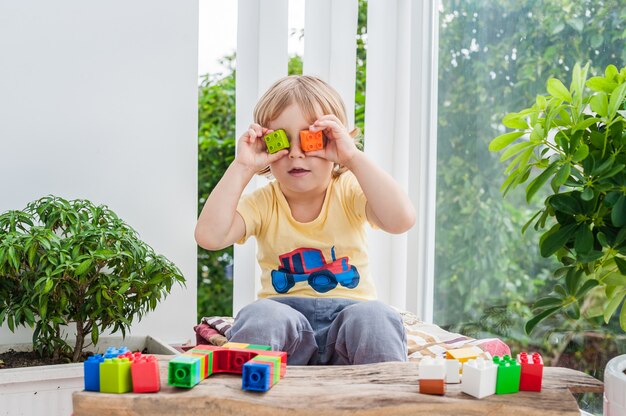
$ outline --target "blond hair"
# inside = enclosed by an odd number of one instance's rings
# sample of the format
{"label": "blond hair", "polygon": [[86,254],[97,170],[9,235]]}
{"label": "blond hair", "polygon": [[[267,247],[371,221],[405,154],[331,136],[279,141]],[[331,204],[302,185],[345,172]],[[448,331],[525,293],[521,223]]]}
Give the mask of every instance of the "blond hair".
{"label": "blond hair", "polygon": [[[348,127],[348,121],[345,106],[342,99],[337,91],[323,80],[314,76],[306,75],[292,75],[281,78],[277,81],[264,93],[255,106],[253,115],[254,122],[262,126],[266,126],[272,121],[279,117],[286,108],[295,103],[299,107],[310,124],[314,123],[318,117],[319,110],[323,115],[334,114],[344,126]],[[336,163],[333,172],[333,176],[337,177],[347,169]],[[259,172],[259,174],[268,175],[270,171],[269,166]],[[349,133],[354,139],[358,134],[358,129],[354,129]]]}

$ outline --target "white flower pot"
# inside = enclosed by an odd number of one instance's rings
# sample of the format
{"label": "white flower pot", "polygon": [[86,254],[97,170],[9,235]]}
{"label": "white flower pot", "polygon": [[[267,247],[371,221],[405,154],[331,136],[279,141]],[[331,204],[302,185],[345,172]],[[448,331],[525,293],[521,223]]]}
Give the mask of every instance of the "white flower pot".
{"label": "white flower pot", "polygon": [[[50,415],[69,416],[72,412],[72,392],[83,390],[83,363],[65,364],[0,370],[0,416],[31,416]],[[130,336],[123,339],[119,337],[102,337],[95,348],[90,349],[97,353],[102,353],[109,347],[127,346],[132,351],[147,349],[150,354],[170,355],[179,354],[176,350],[159,340],[149,336]],[[33,344],[13,344],[11,345],[0,345],[0,352],[5,352],[12,349],[16,351],[30,351]]]}
{"label": "white flower pot", "polygon": [[626,375],[623,370],[626,370],[626,355],[620,355],[610,360],[607,364],[604,374],[604,416],[622,416],[626,415]]}

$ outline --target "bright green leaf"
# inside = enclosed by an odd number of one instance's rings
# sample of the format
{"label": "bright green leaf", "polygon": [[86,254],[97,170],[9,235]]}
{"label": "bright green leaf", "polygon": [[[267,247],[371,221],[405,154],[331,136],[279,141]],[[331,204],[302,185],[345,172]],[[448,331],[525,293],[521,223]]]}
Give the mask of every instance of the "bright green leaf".
{"label": "bright green leaf", "polygon": [[571,95],[569,91],[563,84],[561,81],[555,78],[550,78],[547,82],[547,89],[548,93],[557,98],[563,101],[570,102],[572,99]]}
{"label": "bright green leaf", "polygon": [[501,150],[510,144],[518,138],[525,134],[524,132],[510,132],[501,135],[493,139],[489,145],[489,151],[495,152]]}

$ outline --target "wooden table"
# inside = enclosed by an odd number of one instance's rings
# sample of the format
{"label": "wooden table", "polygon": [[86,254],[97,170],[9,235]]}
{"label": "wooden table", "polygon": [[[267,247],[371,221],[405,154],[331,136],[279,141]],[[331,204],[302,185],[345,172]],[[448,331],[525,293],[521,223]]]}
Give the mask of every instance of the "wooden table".
{"label": "wooden table", "polygon": [[107,394],[81,391],[73,394],[74,416],[105,416],[164,415],[209,416],[226,415],[230,416],[331,415],[374,415],[395,416],[412,415],[504,415],[521,414],[525,416],[542,415],[581,415],[572,393],[603,392],[603,384],[592,377],[571,369],[551,367],[544,368],[543,392],[523,392],[507,395],[495,395],[479,400],[462,393],[459,384],[448,384],[445,397],[418,394],[418,365],[414,363],[385,363],[355,366],[333,366],[288,367],[286,376],[267,393],[241,391],[241,376],[229,374],[219,374],[211,376],[190,390],[167,387],[167,359],[160,363],[162,390],[157,394]]}

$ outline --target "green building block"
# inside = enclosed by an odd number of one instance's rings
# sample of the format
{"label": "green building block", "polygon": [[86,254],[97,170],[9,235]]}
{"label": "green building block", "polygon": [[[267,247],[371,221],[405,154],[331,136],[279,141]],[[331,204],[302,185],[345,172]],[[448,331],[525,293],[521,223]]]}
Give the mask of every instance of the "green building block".
{"label": "green building block", "polygon": [[288,139],[284,130],[280,129],[275,131],[264,136],[264,140],[266,144],[269,153],[272,154],[277,152],[283,149],[289,148],[290,146]]}
{"label": "green building block", "polygon": [[198,356],[181,355],[170,360],[168,370],[168,384],[175,387],[192,388],[201,381],[201,370],[202,358]]}
{"label": "green building block", "polygon": [[247,349],[260,350],[271,351],[271,346],[262,345],[250,344],[245,348]]}
{"label": "green building block", "polygon": [[280,357],[274,356],[270,356],[258,355],[249,361],[255,361],[268,362],[272,363],[273,367],[273,376],[272,385],[273,385],[279,382],[280,378],[281,365],[281,361]]}
{"label": "green building block", "polygon": [[507,394],[520,392],[519,391],[521,372],[521,366],[515,359],[507,355],[506,355],[501,358],[497,356],[493,358],[494,363],[498,366],[497,373],[496,390],[496,394]]}
{"label": "green building block", "polygon": [[131,362],[126,358],[113,358],[111,359],[105,359],[100,365],[100,392],[107,393],[126,393],[132,391]]}

